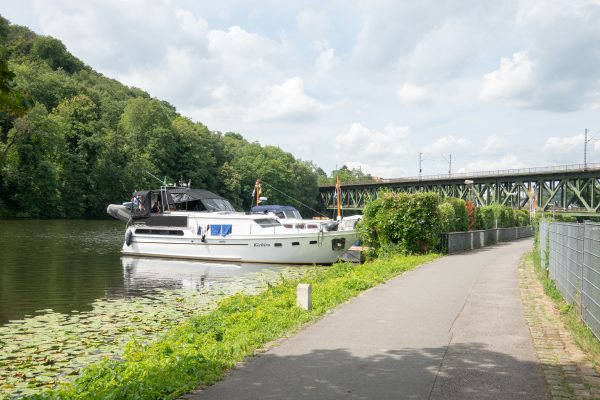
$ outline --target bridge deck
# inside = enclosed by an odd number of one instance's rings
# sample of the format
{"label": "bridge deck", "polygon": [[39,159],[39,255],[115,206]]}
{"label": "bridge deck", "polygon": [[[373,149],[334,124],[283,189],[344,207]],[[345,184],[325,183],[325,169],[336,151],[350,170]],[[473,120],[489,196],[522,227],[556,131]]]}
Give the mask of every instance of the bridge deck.
{"label": "bridge deck", "polygon": [[[600,163],[582,164],[534,168],[515,169],[452,174],[379,180],[375,182],[357,182],[342,185],[342,207],[347,210],[361,210],[368,201],[377,197],[378,191],[383,188],[404,192],[430,191],[439,193],[442,197],[457,197],[472,201],[479,205],[495,203],[510,205],[516,208],[532,208],[534,202],[538,209],[550,210],[548,209],[576,210],[585,214],[598,214],[600,209]],[[332,209],[336,208],[335,186],[320,186],[319,201],[322,210]]]}

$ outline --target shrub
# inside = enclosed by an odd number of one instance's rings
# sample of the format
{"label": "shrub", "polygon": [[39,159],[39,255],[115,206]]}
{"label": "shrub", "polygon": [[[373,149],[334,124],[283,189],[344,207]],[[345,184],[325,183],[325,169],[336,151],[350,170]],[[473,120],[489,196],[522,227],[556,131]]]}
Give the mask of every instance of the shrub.
{"label": "shrub", "polygon": [[456,223],[456,219],[455,210],[453,206],[449,202],[445,202],[438,205],[439,221],[439,228],[440,232],[453,232],[458,231],[455,229]]}
{"label": "shrub", "polygon": [[491,229],[495,227],[495,218],[494,213],[493,206],[480,206],[475,209],[475,216],[476,222],[475,226],[477,230]]}
{"label": "shrub", "polygon": [[521,210],[515,210],[515,217],[516,225],[519,226],[526,226],[530,225],[530,214],[528,210],[524,209],[519,209]]}
{"label": "shrub", "polygon": [[498,209],[498,213],[496,219],[498,228],[505,228],[512,227],[516,226],[514,216],[514,212],[512,207],[506,206],[500,206]]}
{"label": "shrub", "polygon": [[468,228],[468,214],[467,210],[466,203],[463,199],[457,198],[446,198],[444,201],[451,204],[454,210],[455,216],[453,231],[466,231]]}
{"label": "shrub", "polygon": [[381,191],[377,199],[370,202],[365,206],[362,219],[359,228],[362,239],[365,244],[377,250],[393,247],[402,253],[421,253],[430,251],[437,245],[439,229],[438,218],[439,220],[438,207],[440,200],[439,195],[434,193],[418,193],[412,194]]}
{"label": "shrub", "polygon": [[466,206],[467,216],[467,229],[470,231],[476,229],[476,225],[477,223],[476,218],[475,205],[474,203],[470,201],[466,201],[465,206]]}

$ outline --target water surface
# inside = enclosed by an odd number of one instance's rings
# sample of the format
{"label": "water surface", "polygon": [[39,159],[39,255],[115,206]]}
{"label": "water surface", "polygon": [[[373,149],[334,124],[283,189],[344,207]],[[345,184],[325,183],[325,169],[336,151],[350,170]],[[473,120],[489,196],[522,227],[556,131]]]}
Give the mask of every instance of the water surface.
{"label": "water surface", "polygon": [[90,311],[94,301],[103,298],[111,299],[147,295],[156,289],[179,289],[200,290],[208,285],[229,280],[233,277],[276,267],[261,265],[248,265],[121,257],[120,250],[124,239],[125,224],[119,221],[43,220],[0,220],[0,325],[33,315],[46,312],[51,309],[55,312],[66,313]]}

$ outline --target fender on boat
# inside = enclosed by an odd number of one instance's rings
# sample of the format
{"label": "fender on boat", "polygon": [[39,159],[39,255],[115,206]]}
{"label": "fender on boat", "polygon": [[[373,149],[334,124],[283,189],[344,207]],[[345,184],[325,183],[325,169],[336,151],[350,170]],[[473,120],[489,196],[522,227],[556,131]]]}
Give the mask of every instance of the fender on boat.
{"label": "fender on boat", "polygon": [[125,244],[128,246],[130,246],[132,238],[132,232],[131,230],[127,230],[127,232],[125,236]]}

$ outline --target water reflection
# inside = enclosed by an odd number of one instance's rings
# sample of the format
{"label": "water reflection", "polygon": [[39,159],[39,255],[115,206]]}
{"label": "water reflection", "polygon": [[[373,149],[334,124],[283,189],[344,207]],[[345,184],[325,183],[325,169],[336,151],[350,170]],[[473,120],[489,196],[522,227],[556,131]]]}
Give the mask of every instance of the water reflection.
{"label": "water reflection", "polygon": [[200,291],[208,289],[217,282],[221,283],[243,275],[266,270],[276,270],[278,266],[268,266],[259,264],[206,262],[189,260],[181,260],[157,258],[131,257],[121,257],[123,270],[124,290],[128,295],[138,295],[155,288],[169,289],[173,290],[182,289]]}
{"label": "water reflection", "polygon": [[19,320],[49,309],[64,314],[89,311],[96,300],[104,298],[115,299],[126,297],[152,295],[156,289],[188,289],[198,291],[217,285],[219,289],[226,285],[237,285],[236,279],[245,280],[250,273],[270,270],[274,273],[284,267],[249,264],[210,263],[169,259],[121,257],[120,251],[123,241],[124,224],[119,221],[28,220],[0,220],[0,327],[10,320]]}
{"label": "water reflection", "polygon": [[119,252],[123,239],[123,224],[117,221],[28,220],[0,220],[0,326],[10,320],[20,319],[39,310],[52,309],[58,312],[68,313],[73,310],[86,311],[91,309],[91,305],[95,299],[105,297],[116,288],[122,287],[123,281],[119,257]]}

